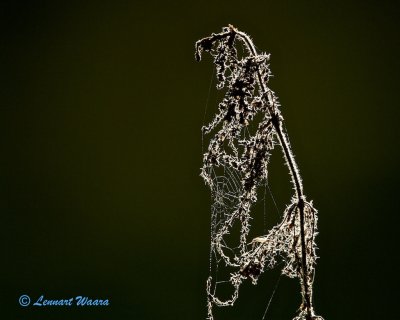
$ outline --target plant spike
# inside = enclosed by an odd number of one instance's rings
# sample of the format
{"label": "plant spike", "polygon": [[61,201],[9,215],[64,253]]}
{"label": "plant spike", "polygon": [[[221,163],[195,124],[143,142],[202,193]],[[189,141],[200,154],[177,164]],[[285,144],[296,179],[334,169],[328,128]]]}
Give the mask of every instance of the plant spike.
{"label": "plant spike", "polygon": [[[217,132],[210,140],[208,149],[204,156],[201,174],[205,182],[210,188],[214,200],[211,250],[218,259],[224,261],[226,265],[237,269],[231,276],[229,280],[235,290],[230,300],[222,301],[217,297],[212,285],[213,279],[210,275],[207,281],[208,318],[213,319],[212,306],[232,306],[238,297],[240,284],[249,277],[255,285],[265,266],[271,268],[275,266],[277,258],[282,257],[285,264],[282,273],[293,278],[299,278],[301,286],[302,303],[294,320],[322,320],[322,317],[316,316],[313,309],[312,290],[316,257],[314,240],[317,233],[317,212],[313,207],[311,202],[307,202],[304,194],[302,180],[289,141],[288,135],[283,129],[283,118],[280,111],[278,99],[275,94],[267,85],[271,75],[268,63],[270,54],[258,54],[252,41],[248,35],[229,24],[221,33],[211,35],[196,42],[195,60],[200,61],[203,51],[209,52],[214,58],[218,80],[217,89],[228,87],[225,97],[219,105],[219,111],[210,124],[202,128],[204,133]],[[250,229],[250,208],[257,200],[257,187],[267,180],[267,167],[271,151],[276,143],[281,147],[295,193],[290,204],[284,212],[282,221],[270,230],[266,235],[254,238],[249,246],[246,239]],[[230,256],[224,239],[237,219],[241,222],[240,252]],[[251,136],[244,133],[249,124],[260,111],[263,115],[263,120],[259,122],[256,133]],[[248,56],[239,57],[235,45],[236,41],[240,41],[244,46]],[[217,175],[216,170],[222,166],[228,175],[223,179]]]}

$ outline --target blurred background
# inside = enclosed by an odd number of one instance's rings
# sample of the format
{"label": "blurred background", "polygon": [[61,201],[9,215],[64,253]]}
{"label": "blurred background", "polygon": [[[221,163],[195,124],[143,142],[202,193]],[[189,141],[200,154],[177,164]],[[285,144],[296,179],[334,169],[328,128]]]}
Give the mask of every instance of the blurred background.
{"label": "blurred background", "polygon": [[[382,1],[170,1],[0,1],[0,149],[1,272],[0,309],[6,319],[206,319],[205,281],[208,275],[210,224],[210,194],[199,175],[202,162],[201,129],[207,100],[208,104],[206,119],[210,119],[220,99],[213,86],[209,92],[213,71],[210,57],[197,64],[194,59],[194,42],[230,23],[250,34],[259,50],[271,53],[271,67],[274,77],[269,84],[280,98],[287,127],[303,178],[307,195],[319,211],[318,261],[315,283],[315,304],[317,312],[327,319],[359,319],[396,318],[398,302],[398,259],[399,101],[399,9],[397,3]],[[216,319],[261,319],[278,277],[279,270],[264,273],[258,286],[245,283],[236,307],[216,310]],[[109,299],[111,304],[108,308],[21,307],[17,300],[21,294],[56,299],[80,295]],[[300,302],[299,287],[296,280],[282,278],[265,319],[292,319]],[[272,159],[271,188],[282,210],[290,197],[287,175],[278,148]]]}

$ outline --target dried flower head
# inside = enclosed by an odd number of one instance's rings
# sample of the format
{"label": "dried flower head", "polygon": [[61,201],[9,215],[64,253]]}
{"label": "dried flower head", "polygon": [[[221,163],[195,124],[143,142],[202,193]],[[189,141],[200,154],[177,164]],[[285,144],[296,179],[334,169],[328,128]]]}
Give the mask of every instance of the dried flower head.
{"label": "dried flower head", "polygon": [[[284,262],[282,273],[292,278],[298,278],[301,285],[302,303],[295,319],[323,319],[314,314],[312,302],[312,288],[316,259],[315,248],[315,237],[317,233],[317,213],[311,202],[306,201],[300,176],[287,135],[283,128],[283,121],[277,96],[267,85],[271,75],[268,62],[270,58],[269,54],[258,54],[249,36],[230,25],[222,29],[221,33],[211,35],[196,42],[196,60],[200,61],[203,52],[209,52],[214,59],[218,80],[217,89],[226,88],[225,96],[218,106],[218,111],[211,122],[202,128],[204,134],[212,134],[207,151],[204,155],[201,175],[211,190],[212,200],[212,228],[211,251],[217,263],[224,262],[227,267],[233,268],[229,281],[233,287],[233,293],[230,299],[220,300],[217,295],[216,288],[217,281],[210,275],[207,281],[208,318],[213,319],[212,306],[232,306],[238,297],[241,283],[249,278],[254,285],[265,268],[273,268],[279,260]],[[252,209],[257,199],[257,189],[268,181],[268,164],[271,152],[276,144],[281,147],[295,192],[290,203],[284,212],[282,221],[263,235],[248,241]],[[236,222],[240,222],[240,238],[238,247],[231,247],[226,240]],[[261,114],[261,120],[255,124],[255,133],[251,133],[249,126],[254,120],[257,114]],[[238,55],[237,43],[242,43],[246,54]]]}

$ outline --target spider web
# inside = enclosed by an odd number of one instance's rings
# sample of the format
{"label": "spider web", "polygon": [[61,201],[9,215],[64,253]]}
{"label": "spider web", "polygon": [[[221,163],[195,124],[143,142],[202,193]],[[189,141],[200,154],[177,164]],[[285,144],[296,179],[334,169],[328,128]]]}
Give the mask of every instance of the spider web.
{"label": "spider web", "polygon": [[[212,203],[211,208],[211,228],[210,261],[210,276],[212,276],[214,281],[211,290],[214,296],[222,294],[227,290],[219,290],[221,284],[230,284],[230,278],[223,272],[219,272],[219,268],[221,263],[223,264],[223,259],[219,257],[218,253],[213,244],[214,239],[216,239],[219,230],[228,219],[231,212],[235,210],[239,203],[239,198],[243,191],[241,184],[243,176],[240,172],[233,170],[228,167],[224,167],[222,175],[217,175],[216,170],[212,170],[212,180],[215,187],[211,192]],[[267,191],[276,210],[279,214],[279,210],[271,190],[269,184],[265,182],[262,199],[263,205],[262,211],[263,215],[264,233],[266,233],[265,227],[266,223],[266,200]],[[282,274],[280,274],[266,302],[266,306],[261,320],[265,320],[274,295],[279,285]],[[223,249],[229,251],[232,256],[238,256],[240,246],[229,245],[223,240]],[[232,237],[236,237],[236,233],[233,233]],[[248,244],[247,249],[251,247],[251,244]]]}
{"label": "spider web", "polygon": [[[217,131],[216,135],[210,138],[208,149],[204,156],[204,164],[202,168],[202,175],[211,192],[211,233],[210,256],[210,274],[207,282],[208,304],[208,318],[213,319],[212,306],[232,306],[238,298],[241,283],[249,277],[254,285],[266,266],[271,269],[278,263],[286,265],[281,272],[291,277],[298,277],[299,245],[298,239],[300,232],[299,219],[294,219],[296,208],[294,200],[285,210],[283,216],[283,221],[262,236],[256,237],[249,242],[250,222],[254,217],[254,208],[257,202],[260,188],[268,188],[274,206],[278,209],[268,183],[268,174],[267,167],[271,153],[275,145],[275,134],[269,116],[256,99],[253,118],[253,122],[241,127],[234,135],[229,134],[229,123],[216,122],[215,118],[208,127],[203,127],[203,132]],[[267,305],[263,318],[264,319],[280,280],[279,276]],[[314,211],[310,205],[308,212],[309,221],[314,221]],[[224,289],[218,290],[221,284],[225,285]],[[225,295],[229,295],[223,301],[220,297]],[[226,285],[231,285],[231,290],[226,289]],[[265,222],[265,207],[264,209],[264,224]],[[309,226],[312,231],[315,226]],[[263,115],[257,118],[257,114]]]}
{"label": "spider web", "polygon": [[[270,118],[265,114],[246,126],[242,126],[241,130],[234,136],[229,137],[219,151],[224,159],[216,165],[205,165],[202,169],[202,174],[210,188],[212,201],[211,208],[211,234],[210,257],[210,277],[208,282],[209,292],[214,297],[227,290],[218,290],[219,284],[232,284],[232,277],[227,276],[226,270],[220,271],[220,265],[230,268],[240,267],[240,256],[250,251],[253,244],[247,242],[247,236],[249,232],[250,224],[241,225],[240,230],[234,225],[245,221],[239,217],[234,217],[243,202],[248,203],[248,212],[251,206],[257,202],[257,189],[263,186],[264,216],[265,225],[265,201],[267,187],[277,212],[279,211],[267,182],[267,171],[263,170],[258,175],[247,193],[247,200],[243,201],[246,196],[246,184],[249,179],[249,172],[240,167],[250,150],[254,150],[255,141],[260,138],[260,128],[269,127],[268,134],[264,133],[265,143],[262,161],[265,168],[271,154],[265,150],[272,150],[274,145],[271,126],[269,122]],[[238,288],[234,286],[233,298],[227,301],[213,300],[219,305],[232,305],[237,298]],[[210,139],[209,151],[203,155],[206,161],[216,137]],[[279,277],[264,314],[264,318],[268,310],[271,300],[279,282]],[[204,120],[206,115],[211,94],[209,90],[206,102]],[[215,119],[208,128],[203,126],[203,133],[211,127],[216,127]],[[214,72],[209,84],[211,89],[214,76]],[[262,110],[255,110],[254,117],[258,113]],[[224,231],[228,225],[229,229],[224,235]],[[204,134],[202,134],[202,146],[204,142]],[[223,128],[216,136],[221,133],[227,128]],[[252,219],[247,213],[247,220]],[[242,240],[235,242],[238,237]],[[210,319],[213,316],[209,314]]]}

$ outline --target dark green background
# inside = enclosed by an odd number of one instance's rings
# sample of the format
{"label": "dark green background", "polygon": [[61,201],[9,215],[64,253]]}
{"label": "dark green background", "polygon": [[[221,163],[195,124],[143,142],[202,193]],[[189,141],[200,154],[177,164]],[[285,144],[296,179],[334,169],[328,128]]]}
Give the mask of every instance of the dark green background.
{"label": "dark green background", "polygon": [[[271,68],[275,76],[270,83],[283,105],[282,110],[303,177],[307,196],[314,200],[320,214],[318,243],[320,256],[315,283],[316,310],[327,319],[375,319],[396,318],[399,302],[398,286],[399,174],[399,12],[397,4],[383,1],[300,1],[107,1],[64,1],[0,2],[0,142],[1,282],[0,313],[7,319],[206,319],[205,280],[208,274],[209,229],[209,193],[198,174],[202,159],[200,134],[212,71],[209,57],[200,65],[194,61],[194,41],[231,23],[251,35],[259,49],[271,52]],[[217,311],[217,319],[261,319],[278,274],[273,271],[263,275],[258,287],[245,284],[237,307]],[[111,299],[110,308],[21,308],[17,299],[23,293],[35,298],[42,294],[52,299],[82,295]],[[282,279],[266,319],[291,319],[299,303],[299,290],[296,280]],[[284,186],[289,178],[281,167],[271,178],[271,187],[282,209],[289,196]],[[212,87],[208,111],[215,110],[217,97]],[[282,159],[277,151],[270,165],[278,167]]]}

